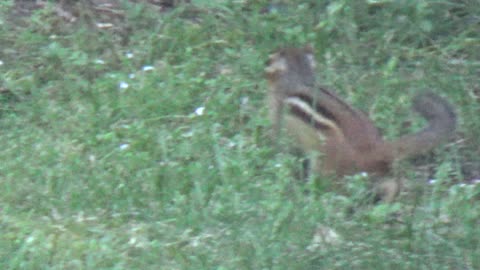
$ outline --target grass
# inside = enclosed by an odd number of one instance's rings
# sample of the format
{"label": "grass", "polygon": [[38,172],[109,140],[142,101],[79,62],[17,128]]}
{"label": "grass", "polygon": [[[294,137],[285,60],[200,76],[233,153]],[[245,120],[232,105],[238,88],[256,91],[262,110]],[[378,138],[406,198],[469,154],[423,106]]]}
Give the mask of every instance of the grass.
{"label": "grass", "polygon": [[[150,7],[119,0],[123,16],[119,18],[83,8],[77,21],[70,23],[59,17],[52,2],[28,16],[14,16],[16,3],[5,1],[0,6],[0,139],[0,267],[6,269],[480,269],[480,235],[480,186],[473,180],[480,178],[480,121],[478,72],[480,68],[479,5],[474,1],[335,1],[305,1],[301,4],[261,1],[248,2],[199,1],[160,13]],[[448,145],[440,147],[431,154],[398,164],[393,177],[406,179],[406,190],[393,205],[361,205],[358,198],[366,180],[360,175],[348,177],[343,191],[303,192],[316,188],[294,180],[299,163],[294,156],[275,151],[268,137],[269,125],[264,104],[266,85],[262,75],[264,62],[270,52],[279,47],[308,43],[315,44],[319,63],[318,76],[355,106],[366,110],[388,139],[418,129],[423,123],[409,109],[411,98],[418,92],[431,88],[456,105],[459,122],[458,134]],[[94,24],[99,21],[112,22],[113,27],[101,29]]]}

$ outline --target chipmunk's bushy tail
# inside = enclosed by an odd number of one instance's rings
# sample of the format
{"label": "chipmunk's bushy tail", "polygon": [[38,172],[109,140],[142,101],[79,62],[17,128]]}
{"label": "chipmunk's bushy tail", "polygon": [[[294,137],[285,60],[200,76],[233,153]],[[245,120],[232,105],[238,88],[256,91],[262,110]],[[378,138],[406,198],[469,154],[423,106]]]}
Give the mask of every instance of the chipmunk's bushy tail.
{"label": "chipmunk's bushy tail", "polygon": [[413,109],[428,121],[428,125],[422,130],[416,133],[405,135],[396,140],[390,144],[394,152],[395,157],[399,159],[423,153],[430,150],[452,136],[457,124],[456,115],[452,106],[446,100],[431,92],[426,92],[415,97],[413,101]]}

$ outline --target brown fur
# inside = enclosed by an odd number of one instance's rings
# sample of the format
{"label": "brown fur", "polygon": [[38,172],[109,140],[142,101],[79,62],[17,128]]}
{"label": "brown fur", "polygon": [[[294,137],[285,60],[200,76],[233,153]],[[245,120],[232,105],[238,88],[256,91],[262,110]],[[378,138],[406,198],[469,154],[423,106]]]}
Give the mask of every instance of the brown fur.
{"label": "brown fur", "polygon": [[[428,121],[427,127],[417,133],[406,135],[392,142],[384,141],[380,133],[369,118],[362,112],[353,108],[328,89],[315,85],[315,64],[312,47],[307,46],[302,48],[292,48],[282,49],[271,55],[267,63],[266,75],[269,85],[269,90],[267,98],[275,138],[279,137],[282,124],[304,152],[316,151],[322,155],[313,161],[312,170],[316,173],[333,173],[339,176],[361,172],[377,173],[381,175],[389,172],[394,160],[426,152],[450,137],[456,128],[456,117],[452,106],[445,100],[436,94],[429,92],[416,96],[413,101],[413,109]],[[383,198],[388,201],[393,200],[401,186],[383,183],[378,187],[381,191]]]}

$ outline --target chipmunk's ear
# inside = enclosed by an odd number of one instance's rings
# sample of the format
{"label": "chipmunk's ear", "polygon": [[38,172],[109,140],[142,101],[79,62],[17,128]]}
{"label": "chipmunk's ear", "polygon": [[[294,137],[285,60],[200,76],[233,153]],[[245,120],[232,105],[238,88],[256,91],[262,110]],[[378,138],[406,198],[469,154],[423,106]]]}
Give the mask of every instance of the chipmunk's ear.
{"label": "chipmunk's ear", "polygon": [[303,49],[305,56],[307,59],[309,64],[312,69],[315,69],[316,65],[316,63],[314,55],[314,49],[312,44],[308,44],[304,46]]}
{"label": "chipmunk's ear", "polygon": [[305,44],[304,48],[303,48],[305,52],[312,54],[314,53],[314,48],[312,44],[310,43],[306,45]]}

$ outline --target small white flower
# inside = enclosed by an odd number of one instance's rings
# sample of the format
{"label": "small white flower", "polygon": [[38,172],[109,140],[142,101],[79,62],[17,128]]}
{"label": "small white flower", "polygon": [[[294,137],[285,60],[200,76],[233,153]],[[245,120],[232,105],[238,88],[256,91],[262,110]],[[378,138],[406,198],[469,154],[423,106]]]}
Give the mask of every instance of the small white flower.
{"label": "small white flower", "polygon": [[134,57],[134,54],[130,52],[127,52],[126,55],[127,58],[130,59]]}
{"label": "small white flower", "polygon": [[125,144],[121,144],[119,147],[119,149],[123,151],[124,150],[128,149],[130,146],[128,143],[123,143]]}
{"label": "small white flower", "polygon": [[244,106],[248,104],[249,102],[249,98],[247,95],[246,97],[242,97],[240,101],[242,106]]}
{"label": "small white flower", "polygon": [[0,61],[0,65],[1,67],[4,63],[1,59]]}
{"label": "small white flower", "polygon": [[126,82],[122,81],[121,83],[120,81],[119,87],[122,89],[127,89],[129,86],[130,85]]}
{"label": "small white flower", "polygon": [[142,70],[143,68],[143,71],[150,71],[154,69],[154,67],[152,66],[143,66]]}
{"label": "small white flower", "polygon": [[236,143],[232,141],[229,141],[227,145],[229,148],[232,148],[236,146]]}
{"label": "small white flower", "polygon": [[113,27],[113,24],[109,23],[98,23],[95,25],[99,28],[104,29]]}
{"label": "small white flower", "polygon": [[438,181],[435,179],[431,179],[427,182],[430,184],[434,184]]}
{"label": "small white flower", "polygon": [[131,79],[133,79],[137,76],[133,73],[132,73],[127,76]]}
{"label": "small white flower", "polygon": [[198,238],[194,238],[190,243],[191,246],[194,247],[198,247],[200,244],[200,242]]}
{"label": "small white flower", "polygon": [[274,165],[277,169],[278,168],[282,167],[282,164],[278,163]]}
{"label": "small white flower", "polygon": [[133,238],[130,238],[129,243],[131,245],[135,245],[137,243],[137,239],[135,237],[131,237]]}
{"label": "small white flower", "polygon": [[30,236],[26,238],[25,242],[28,244],[33,243],[31,242],[35,241],[35,237],[31,235]]}
{"label": "small white flower", "polygon": [[363,177],[368,177],[368,173],[366,172],[362,172],[359,174]]}
{"label": "small white flower", "polygon": [[101,59],[96,59],[94,62],[97,64],[105,64],[105,61]]}
{"label": "small white flower", "polygon": [[195,114],[199,116],[200,116],[204,114],[205,107],[199,107],[195,109]]}

